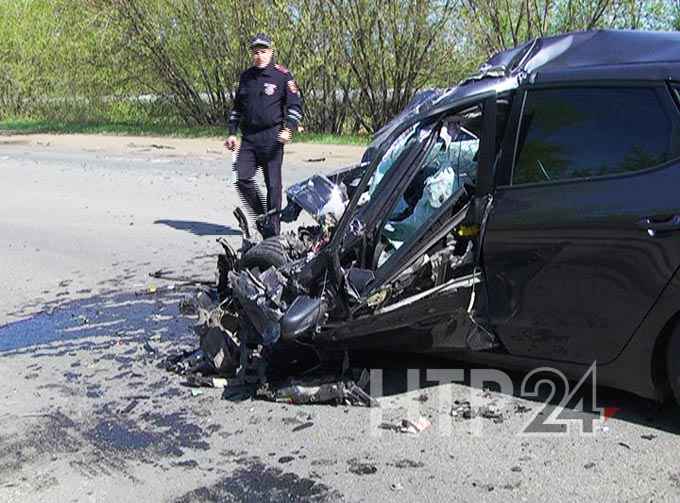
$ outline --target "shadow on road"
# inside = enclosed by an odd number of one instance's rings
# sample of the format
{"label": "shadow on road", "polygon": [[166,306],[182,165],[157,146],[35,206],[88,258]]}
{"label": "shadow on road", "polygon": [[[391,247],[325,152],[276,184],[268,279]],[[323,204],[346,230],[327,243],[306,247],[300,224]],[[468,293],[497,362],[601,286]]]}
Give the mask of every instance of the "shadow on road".
{"label": "shadow on road", "polygon": [[197,236],[239,236],[242,234],[240,230],[231,227],[218,224],[213,224],[204,222],[179,220],[158,219],[154,223],[168,226],[176,230],[186,231]]}

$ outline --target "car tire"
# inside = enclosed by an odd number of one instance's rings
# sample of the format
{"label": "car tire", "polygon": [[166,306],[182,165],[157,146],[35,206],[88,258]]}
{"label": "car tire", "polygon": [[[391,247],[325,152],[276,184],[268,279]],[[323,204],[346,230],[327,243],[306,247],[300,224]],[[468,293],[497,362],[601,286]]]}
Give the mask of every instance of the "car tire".
{"label": "car tire", "polygon": [[674,328],[674,330],[668,343],[666,355],[666,365],[668,382],[670,386],[673,395],[675,399],[676,403],[680,405],[680,324]]}
{"label": "car tire", "polygon": [[241,262],[241,267],[247,269],[258,269],[262,272],[272,267],[280,267],[292,261],[289,255],[290,246],[287,237],[276,236],[262,240],[244,253]]}

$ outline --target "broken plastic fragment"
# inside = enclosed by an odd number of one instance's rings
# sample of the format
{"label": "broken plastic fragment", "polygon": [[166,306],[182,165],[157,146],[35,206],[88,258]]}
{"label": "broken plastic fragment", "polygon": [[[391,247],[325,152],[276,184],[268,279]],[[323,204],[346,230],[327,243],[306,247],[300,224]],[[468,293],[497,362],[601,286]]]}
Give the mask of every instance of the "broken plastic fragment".
{"label": "broken plastic fragment", "polygon": [[387,289],[381,289],[369,297],[366,302],[368,307],[373,307],[377,306],[381,304],[385,301],[387,297],[388,291]]}
{"label": "broken plastic fragment", "polygon": [[298,183],[290,187],[287,191],[287,198],[302,208],[319,221],[327,217],[336,222],[340,219],[344,211],[348,201],[347,194],[342,190],[340,186],[334,183],[325,176],[321,175],[315,175],[309,179]]}
{"label": "broken plastic fragment", "polygon": [[415,420],[403,419],[400,431],[403,433],[418,434],[427,429],[431,426],[431,422],[426,418],[421,416],[419,419]]}
{"label": "broken plastic fragment", "polygon": [[478,236],[480,229],[478,225],[461,225],[457,230],[457,234],[462,237],[469,237]]}
{"label": "broken plastic fragment", "polygon": [[212,383],[213,387],[218,388],[224,388],[227,384],[228,383],[227,379],[223,378],[212,378]]}

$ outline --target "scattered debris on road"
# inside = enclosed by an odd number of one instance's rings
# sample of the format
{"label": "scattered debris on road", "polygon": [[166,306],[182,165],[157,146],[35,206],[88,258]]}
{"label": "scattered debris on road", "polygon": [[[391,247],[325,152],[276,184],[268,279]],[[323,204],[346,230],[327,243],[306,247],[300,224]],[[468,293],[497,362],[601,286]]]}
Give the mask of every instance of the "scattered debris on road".
{"label": "scattered debris on road", "polygon": [[353,459],[348,460],[349,470],[352,473],[358,475],[371,475],[377,473],[378,469],[374,464],[360,461],[355,458],[351,458]]}
{"label": "scattered debris on road", "polygon": [[395,424],[386,422],[381,423],[378,428],[393,431],[399,433],[418,434],[431,427],[431,423],[426,417],[421,417],[416,420],[402,419],[399,424]]}
{"label": "scattered debris on road", "polygon": [[426,417],[421,417],[416,420],[402,419],[401,432],[411,434],[418,434],[422,432],[431,427],[431,423]]}

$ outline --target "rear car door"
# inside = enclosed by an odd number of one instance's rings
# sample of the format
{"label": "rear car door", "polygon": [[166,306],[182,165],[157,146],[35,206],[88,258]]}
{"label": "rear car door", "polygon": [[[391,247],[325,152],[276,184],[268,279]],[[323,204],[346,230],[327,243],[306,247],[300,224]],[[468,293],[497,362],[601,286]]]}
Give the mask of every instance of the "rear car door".
{"label": "rear car door", "polygon": [[514,142],[516,151],[504,161],[501,183],[496,189],[484,236],[483,255],[488,291],[490,321],[503,345],[511,354],[582,363],[611,361],[619,354],[680,264],[680,128],[678,109],[670,88],[664,82],[620,86],[574,85],[567,87],[531,87],[518,101],[520,122]]}

